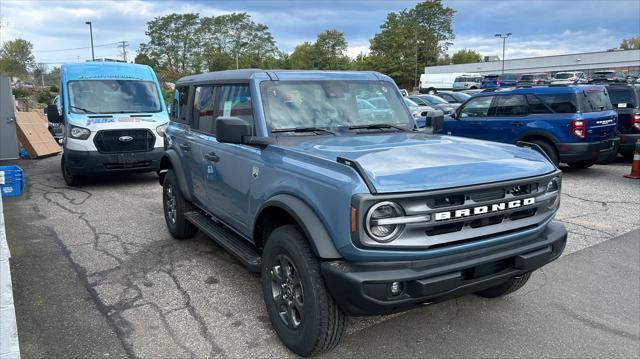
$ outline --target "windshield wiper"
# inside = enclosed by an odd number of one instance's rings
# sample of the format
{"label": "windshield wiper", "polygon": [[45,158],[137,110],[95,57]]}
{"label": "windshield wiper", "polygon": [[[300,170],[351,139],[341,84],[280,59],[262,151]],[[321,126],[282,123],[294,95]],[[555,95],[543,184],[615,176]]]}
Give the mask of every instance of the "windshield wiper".
{"label": "windshield wiper", "polygon": [[70,105],[71,108],[80,110],[85,112],[86,113],[95,114],[96,112],[80,107],[76,106]]}
{"label": "windshield wiper", "polygon": [[337,135],[336,133],[330,130],[324,128],[316,127],[297,127],[295,128],[288,128],[274,129],[271,131],[272,133],[289,132],[298,132],[296,133],[305,132],[323,132],[328,133],[333,135]]}
{"label": "windshield wiper", "polygon": [[373,124],[361,125],[349,126],[348,128],[349,130],[362,129],[380,129],[391,128],[406,132],[408,130],[402,127],[395,125],[383,123],[378,123],[380,124]]}

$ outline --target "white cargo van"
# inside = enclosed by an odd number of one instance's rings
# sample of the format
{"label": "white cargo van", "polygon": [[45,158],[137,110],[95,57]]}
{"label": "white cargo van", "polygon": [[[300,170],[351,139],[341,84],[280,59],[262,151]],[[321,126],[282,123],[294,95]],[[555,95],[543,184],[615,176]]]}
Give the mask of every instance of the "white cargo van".
{"label": "white cargo van", "polygon": [[454,90],[454,85],[455,79],[464,75],[470,75],[466,73],[443,73],[441,74],[421,74],[420,79],[419,92],[422,93],[435,94],[439,90]]}

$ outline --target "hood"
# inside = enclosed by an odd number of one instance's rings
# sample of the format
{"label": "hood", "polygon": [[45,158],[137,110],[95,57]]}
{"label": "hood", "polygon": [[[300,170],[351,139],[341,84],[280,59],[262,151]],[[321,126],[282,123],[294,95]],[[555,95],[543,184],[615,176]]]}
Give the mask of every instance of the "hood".
{"label": "hood", "polygon": [[373,185],[379,193],[422,191],[473,185],[530,177],[544,174],[554,171],[555,167],[544,157],[534,150],[499,143],[449,136],[429,135],[417,132],[407,133],[365,134],[352,136],[323,137],[309,140],[305,135],[304,142],[278,145],[290,150],[334,161],[340,156],[358,162]]}
{"label": "hood", "polygon": [[67,122],[73,125],[86,128],[95,131],[105,129],[138,128],[145,128],[154,129],[159,126],[168,123],[169,119],[166,112],[162,111],[155,113],[125,114],[92,115],[71,113],[67,115]]}

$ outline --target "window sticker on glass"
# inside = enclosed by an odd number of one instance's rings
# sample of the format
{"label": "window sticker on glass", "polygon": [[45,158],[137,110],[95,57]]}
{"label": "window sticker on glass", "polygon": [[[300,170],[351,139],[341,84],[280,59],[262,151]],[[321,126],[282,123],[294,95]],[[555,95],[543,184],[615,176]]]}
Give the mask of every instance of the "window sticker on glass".
{"label": "window sticker on glass", "polygon": [[223,113],[223,117],[230,117],[232,105],[232,101],[226,101],[224,102]]}
{"label": "window sticker on glass", "polygon": [[617,106],[619,108],[626,108],[627,106],[627,104],[625,103],[618,103]]}

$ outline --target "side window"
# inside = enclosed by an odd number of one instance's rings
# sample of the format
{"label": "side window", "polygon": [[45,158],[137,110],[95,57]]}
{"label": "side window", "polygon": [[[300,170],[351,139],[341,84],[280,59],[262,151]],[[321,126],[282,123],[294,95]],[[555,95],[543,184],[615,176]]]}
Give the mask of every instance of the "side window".
{"label": "side window", "polygon": [[539,98],[534,95],[526,95],[527,100],[529,105],[529,113],[532,114],[546,114],[553,113]]}
{"label": "side window", "polygon": [[193,126],[200,131],[210,134],[215,134],[214,101],[214,86],[197,86],[194,90],[193,119]]}
{"label": "side window", "polygon": [[544,95],[539,95],[543,102],[548,106],[556,113],[575,113],[577,110],[577,103],[575,94],[546,94]]}
{"label": "side window", "polygon": [[189,90],[189,86],[182,86],[175,89],[172,103],[170,106],[170,119],[176,122],[185,123],[188,121],[186,112],[188,103]]}
{"label": "side window", "polygon": [[237,117],[245,121],[253,127],[254,122],[250,90],[248,85],[227,85],[219,87],[218,94],[217,108],[215,111],[215,118],[220,117]]}
{"label": "side window", "polygon": [[527,104],[523,95],[504,95],[502,96],[496,96],[496,109],[495,116],[522,116],[527,114]]}
{"label": "side window", "polygon": [[488,114],[490,106],[494,96],[483,96],[481,97],[473,98],[467,102],[460,112],[460,115],[462,118],[467,117],[486,117]]}

